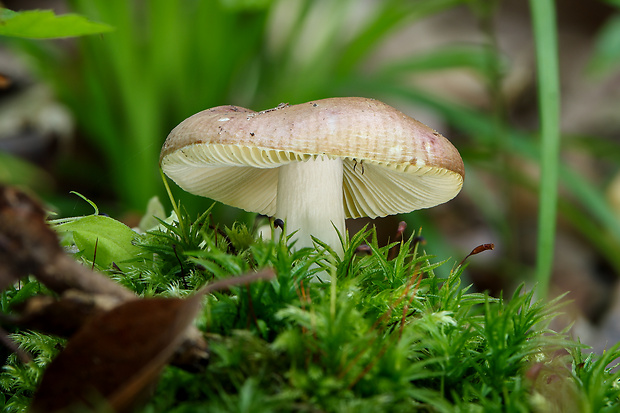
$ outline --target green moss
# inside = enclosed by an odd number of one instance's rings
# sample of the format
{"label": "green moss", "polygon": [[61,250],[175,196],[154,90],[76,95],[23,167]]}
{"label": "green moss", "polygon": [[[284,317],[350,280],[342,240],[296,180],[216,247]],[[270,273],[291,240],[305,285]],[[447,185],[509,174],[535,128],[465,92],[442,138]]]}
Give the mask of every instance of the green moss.
{"label": "green moss", "polygon": [[[567,405],[584,407],[589,412],[618,406],[618,374],[605,368],[617,355],[617,348],[599,358],[591,355],[583,358],[581,345],[547,328],[558,309],[558,302],[545,303],[534,300],[533,293],[520,288],[508,300],[470,291],[461,282],[462,267],[453,267],[448,278],[439,278],[433,270],[451,261],[437,262],[414,245],[413,238],[381,247],[377,243],[374,231],[365,229],[345,241],[345,254],[341,260],[320,242],[316,248],[290,252],[285,239],[253,241],[247,228],[239,224],[220,230],[210,222],[208,211],[193,222],[183,213],[180,222],[172,221],[138,238],[136,245],[142,252],[125,272],[110,275],[141,295],[185,296],[214,279],[229,277],[265,267],[273,267],[277,273],[275,280],[242,286],[209,295],[196,322],[210,343],[210,362],[204,372],[189,373],[170,366],[164,371],[155,395],[144,408],[143,412],[227,411],[426,411],[441,412],[464,411],[542,411],[557,404],[556,388],[562,389]],[[21,411],[26,407],[41,372],[60,346],[58,340],[23,331],[15,335],[24,347],[39,355],[36,362],[22,366],[11,355],[0,377],[7,411]],[[311,281],[312,273],[323,270],[335,275],[330,285]],[[368,241],[371,254],[358,253],[360,244]],[[3,292],[3,303],[19,295],[14,291]]]}

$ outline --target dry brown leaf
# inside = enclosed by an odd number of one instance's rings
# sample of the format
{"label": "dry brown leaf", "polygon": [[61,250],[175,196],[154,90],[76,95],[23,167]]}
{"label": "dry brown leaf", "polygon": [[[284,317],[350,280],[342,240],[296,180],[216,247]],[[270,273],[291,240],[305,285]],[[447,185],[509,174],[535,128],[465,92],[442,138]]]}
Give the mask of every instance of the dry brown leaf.
{"label": "dry brown leaf", "polygon": [[240,284],[245,284],[274,276],[273,270],[265,269],[260,272],[219,281],[208,286],[188,299],[155,298],[130,301],[94,318],[70,339],[66,347],[50,365],[44,375],[31,407],[34,412],[54,412],[80,403],[91,408],[106,402],[114,411],[121,412],[129,411],[146,396],[155,384],[163,367],[167,364],[184,337],[184,333],[191,324],[201,306],[202,296],[212,291]]}

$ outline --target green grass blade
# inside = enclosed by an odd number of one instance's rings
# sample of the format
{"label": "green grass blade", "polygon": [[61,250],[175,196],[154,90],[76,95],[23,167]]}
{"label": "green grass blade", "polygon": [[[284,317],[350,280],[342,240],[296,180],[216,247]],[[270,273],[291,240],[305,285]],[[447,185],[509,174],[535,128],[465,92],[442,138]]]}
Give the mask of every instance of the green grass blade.
{"label": "green grass blade", "polygon": [[560,116],[560,102],[557,39],[557,35],[554,6],[553,0],[530,0],[537,60],[539,110],[541,121],[541,179],[539,203],[537,259],[536,277],[540,297],[547,297],[553,262],[557,211],[557,192],[559,169],[560,128],[559,122]]}

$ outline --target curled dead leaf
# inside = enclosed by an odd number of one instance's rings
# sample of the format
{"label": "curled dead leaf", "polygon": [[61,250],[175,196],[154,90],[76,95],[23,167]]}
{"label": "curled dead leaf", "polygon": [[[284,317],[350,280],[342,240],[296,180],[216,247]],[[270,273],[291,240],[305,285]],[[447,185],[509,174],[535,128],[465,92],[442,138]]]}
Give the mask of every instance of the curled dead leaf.
{"label": "curled dead leaf", "polygon": [[102,403],[117,412],[127,412],[146,397],[155,385],[161,372],[185,337],[185,333],[200,309],[203,295],[213,291],[233,286],[273,278],[273,269],[265,269],[259,272],[218,281],[204,288],[194,295],[186,299],[170,298],[154,298],[129,301],[87,322],[69,341],[66,347],[50,365],[44,375],[31,407],[33,412],[55,412],[78,404],[88,408],[100,408]]}

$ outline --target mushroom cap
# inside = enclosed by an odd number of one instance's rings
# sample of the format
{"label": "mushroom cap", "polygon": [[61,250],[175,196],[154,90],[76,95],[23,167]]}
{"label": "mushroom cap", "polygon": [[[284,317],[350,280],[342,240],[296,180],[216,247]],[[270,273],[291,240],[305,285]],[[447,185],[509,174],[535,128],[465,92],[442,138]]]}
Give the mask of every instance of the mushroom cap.
{"label": "mushroom cap", "polygon": [[188,192],[206,197],[246,210],[272,216],[276,213],[276,200],[279,166],[292,162],[301,162],[320,156],[343,159],[343,198],[346,218],[383,216],[427,208],[446,202],[456,196],[462,187],[464,176],[464,164],[456,148],[442,135],[425,125],[382,102],[368,98],[348,97],[318,100],[291,106],[282,104],[276,108],[258,112],[231,105],[207,109],[188,118],[171,131],[163,146],[160,157],[160,165],[166,175]]}

